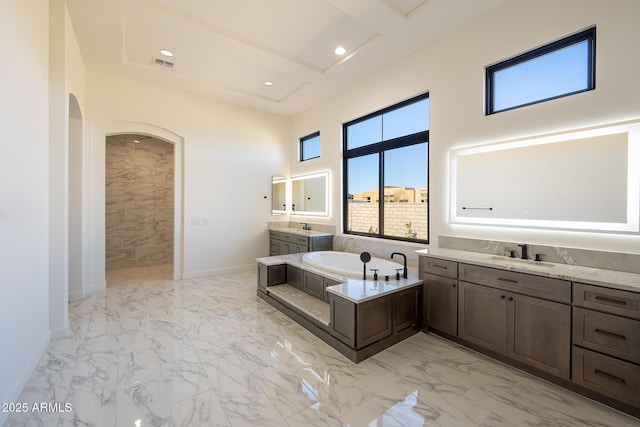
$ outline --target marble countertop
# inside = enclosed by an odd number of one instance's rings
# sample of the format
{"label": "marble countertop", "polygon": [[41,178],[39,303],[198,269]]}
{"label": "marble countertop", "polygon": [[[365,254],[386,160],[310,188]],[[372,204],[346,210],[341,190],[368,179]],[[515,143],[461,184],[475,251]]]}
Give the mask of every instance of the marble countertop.
{"label": "marble countertop", "polygon": [[375,281],[349,278],[346,282],[340,284],[327,287],[328,292],[348,300],[355,303],[360,303],[416,286],[421,285],[423,281],[409,275],[408,279],[392,280],[387,281],[383,280]]}
{"label": "marble countertop", "polygon": [[640,292],[640,274],[580,266],[566,264],[545,262],[538,262],[531,260],[524,260],[484,253],[441,248],[431,248],[415,251],[419,255],[427,255],[435,258],[472,264],[548,277],[601,286],[616,289]]}
{"label": "marble countertop", "polygon": [[269,231],[275,231],[287,233],[310,237],[319,236],[333,236],[333,234],[328,232],[319,231],[313,230],[304,230],[297,228],[293,228],[285,227],[279,228],[269,228]]}
{"label": "marble countertop", "polygon": [[359,303],[415,286],[422,284],[422,281],[414,271],[409,270],[408,278],[397,280],[364,280],[341,276],[318,269],[303,263],[302,258],[302,254],[289,254],[257,258],[255,261],[267,266],[286,264],[301,268],[316,274],[341,282],[340,284],[327,287],[328,292],[348,300],[355,303]]}

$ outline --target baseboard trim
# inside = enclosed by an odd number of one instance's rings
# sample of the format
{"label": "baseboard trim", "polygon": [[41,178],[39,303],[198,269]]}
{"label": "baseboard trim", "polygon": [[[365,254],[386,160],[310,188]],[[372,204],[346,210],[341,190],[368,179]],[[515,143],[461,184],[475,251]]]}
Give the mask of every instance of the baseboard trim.
{"label": "baseboard trim", "polygon": [[252,271],[256,268],[254,263],[250,264],[236,266],[219,268],[215,269],[198,271],[185,273],[182,274],[182,279],[191,279],[204,277],[221,275],[239,273],[241,272]]}
{"label": "baseboard trim", "polygon": [[[0,397],[0,401],[5,402],[18,402],[20,395],[38,364],[50,341],[51,337],[50,332],[46,332],[32,357],[28,359],[28,363],[24,367],[13,386],[8,396],[4,396]],[[2,426],[6,421],[10,413],[0,412],[0,426]]]}

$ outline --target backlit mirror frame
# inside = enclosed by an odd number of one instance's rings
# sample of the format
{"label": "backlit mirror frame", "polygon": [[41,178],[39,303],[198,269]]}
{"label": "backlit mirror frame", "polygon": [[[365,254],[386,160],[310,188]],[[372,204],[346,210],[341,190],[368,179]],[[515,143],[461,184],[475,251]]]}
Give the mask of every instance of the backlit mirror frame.
{"label": "backlit mirror frame", "polygon": [[[454,149],[450,153],[450,223],[456,224],[554,229],[578,230],[595,232],[640,233],[640,166],[637,161],[640,157],[640,120],[634,120],[581,129],[497,143],[479,145]],[[594,219],[590,221],[568,220],[554,220],[530,218],[526,219],[502,216],[488,206],[476,206],[472,207],[458,206],[458,193],[464,184],[458,180],[462,171],[458,169],[459,159],[465,156],[510,150],[516,155],[518,149],[539,145],[559,143],[587,138],[611,136],[615,134],[627,134],[627,154],[626,210],[623,214],[626,220],[612,222]],[[507,180],[518,180],[521,184],[518,191],[525,192],[539,184],[533,177],[528,176],[523,179],[509,175],[503,178]],[[573,166],[584,169],[584,165],[580,164],[580,153],[576,152]],[[501,188],[491,188],[492,194],[506,196]],[[532,159],[527,159],[527,167],[531,167]],[[539,170],[544,173],[544,165],[540,165]],[[562,186],[557,186],[553,189],[561,191]]]}
{"label": "backlit mirror frame", "polygon": [[289,181],[286,177],[278,176],[272,176],[272,209],[271,211],[272,215],[285,215],[287,212],[287,207],[289,203],[287,199],[289,192]]}
{"label": "backlit mirror frame", "polygon": [[[306,216],[329,216],[329,171],[315,173],[295,176],[291,177],[291,194],[290,201],[291,215]],[[319,202],[319,208],[312,210],[308,209],[308,204],[306,201],[313,198],[314,203]],[[311,186],[311,191],[306,184],[314,182],[319,184]],[[307,205],[300,209],[300,205]],[[299,191],[303,191],[302,195]],[[312,191],[316,193],[308,193]]]}

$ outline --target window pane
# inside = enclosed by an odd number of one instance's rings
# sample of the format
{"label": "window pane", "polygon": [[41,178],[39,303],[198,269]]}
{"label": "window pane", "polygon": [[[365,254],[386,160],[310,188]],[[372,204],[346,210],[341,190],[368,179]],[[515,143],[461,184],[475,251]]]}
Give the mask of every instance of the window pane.
{"label": "window pane", "polygon": [[424,131],[429,130],[429,98],[422,100],[384,114],[383,117],[383,139],[386,140],[413,134]]}
{"label": "window pane", "polygon": [[585,40],[580,43],[564,48],[499,71],[494,74],[494,111],[504,110],[509,108],[588,89],[589,85],[588,60],[589,42]]}
{"label": "window pane", "polygon": [[382,116],[377,116],[364,121],[347,126],[347,149],[357,148],[379,142],[382,140]]}
{"label": "window pane", "polygon": [[300,160],[302,161],[320,157],[320,135],[316,133],[316,135],[309,137],[302,138],[300,141]]}
{"label": "window pane", "polygon": [[427,142],[406,147],[390,150],[384,153],[384,234],[388,236],[427,240],[428,198],[428,149]]}
{"label": "window pane", "polygon": [[348,177],[347,214],[346,231],[379,234],[379,159],[379,154],[373,154],[347,160]]}

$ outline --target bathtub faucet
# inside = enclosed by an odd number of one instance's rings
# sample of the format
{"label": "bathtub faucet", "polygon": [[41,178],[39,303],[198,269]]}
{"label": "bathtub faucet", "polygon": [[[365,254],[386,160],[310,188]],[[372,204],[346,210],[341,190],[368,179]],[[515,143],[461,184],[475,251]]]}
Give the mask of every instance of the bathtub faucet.
{"label": "bathtub faucet", "polygon": [[395,255],[399,255],[403,257],[403,264],[404,262],[403,269],[403,278],[408,278],[407,262],[407,258],[405,254],[397,252],[393,252],[391,255],[392,260],[394,256]]}

